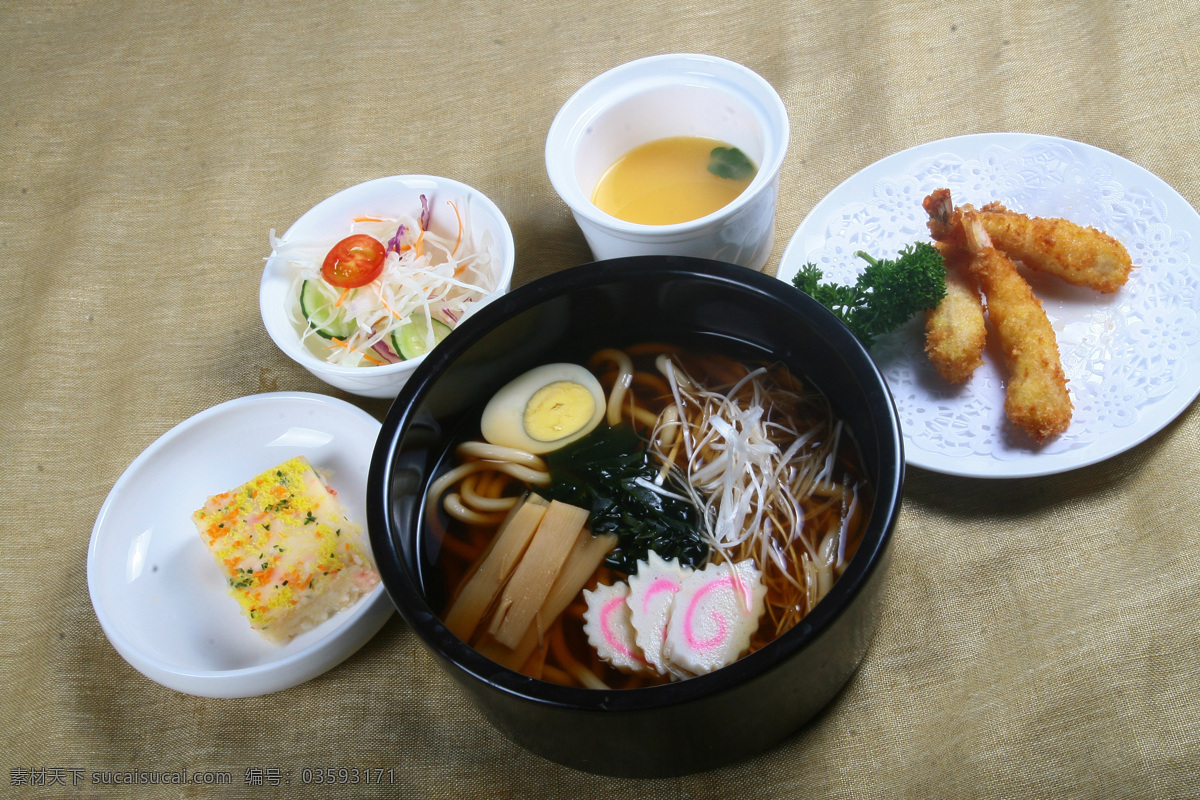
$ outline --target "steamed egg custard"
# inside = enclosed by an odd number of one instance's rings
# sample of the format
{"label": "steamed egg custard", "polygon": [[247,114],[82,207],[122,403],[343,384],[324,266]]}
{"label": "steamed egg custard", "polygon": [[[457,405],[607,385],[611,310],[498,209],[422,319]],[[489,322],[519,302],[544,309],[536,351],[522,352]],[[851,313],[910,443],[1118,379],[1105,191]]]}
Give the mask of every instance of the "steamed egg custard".
{"label": "steamed egg custard", "polygon": [[547,453],[584,436],[596,428],[605,413],[604,393],[599,382],[586,368],[576,364],[556,363],[541,366],[524,373],[499,390],[485,407],[481,421],[481,434],[490,444],[520,449],[535,454]]}
{"label": "steamed egg custard", "polygon": [[590,199],[601,210],[619,219],[639,224],[660,225],[691,221],[712,213],[732,202],[748,187],[758,169],[740,150],[718,140],[694,136],[677,136],[655,140],[636,147],[618,159],[602,174]]}

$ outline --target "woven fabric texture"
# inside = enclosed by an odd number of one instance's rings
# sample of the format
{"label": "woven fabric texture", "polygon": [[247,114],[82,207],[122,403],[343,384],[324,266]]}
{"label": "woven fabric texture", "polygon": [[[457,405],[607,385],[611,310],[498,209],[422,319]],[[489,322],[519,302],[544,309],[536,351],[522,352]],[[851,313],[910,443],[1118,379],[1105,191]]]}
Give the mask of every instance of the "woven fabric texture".
{"label": "woven fabric texture", "polygon": [[[777,747],[746,762],[672,780],[605,780],[546,762],[511,743],[481,717],[398,617],[336,669],[290,690],[243,700],[199,699],[158,686],[128,666],[104,637],[89,599],[86,570],[89,535],[104,498],[131,461],[169,428],[214,404],[253,393],[292,389],[340,396],[382,419],[389,403],[348,396],[321,383],[284,356],[265,334],[256,299],[269,237],[333,192],[370,178],[405,173],[445,175],[482,189],[506,213],[516,238],[516,286],[591,259],[584,238],[546,176],[543,148],[552,117],[575,89],[608,67],[667,51],[710,53],[748,65],[776,86],[790,113],[791,143],[781,174],[776,243],[766,270],[774,273],[788,238],[819,199],[856,171],[906,147],[964,133],[1018,131],[1074,138],[1133,160],[1199,205],[1200,17],[1189,0],[1140,3],[1069,0],[671,3],[475,2],[113,2],[9,0],[0,11],[0,284],[7,299],[0,321],[0,444],[7,487],[0,495],[0,653],[3,796],[154,797],[652,798],[1200,798],[1200,408],[1194,405],[1146,442],[1101,464],[1050,477],[991,482],[910,470],[886,583],[884,619],[860,669],[824,712]],[[91,786],[101,770],[229,770],[231,786]],[[303,768],[393,769],[384,786],[304,786]],[[279,770],[286,785],[259,785],[252,770]],[[67,785],[25,786],[41,769]]]}

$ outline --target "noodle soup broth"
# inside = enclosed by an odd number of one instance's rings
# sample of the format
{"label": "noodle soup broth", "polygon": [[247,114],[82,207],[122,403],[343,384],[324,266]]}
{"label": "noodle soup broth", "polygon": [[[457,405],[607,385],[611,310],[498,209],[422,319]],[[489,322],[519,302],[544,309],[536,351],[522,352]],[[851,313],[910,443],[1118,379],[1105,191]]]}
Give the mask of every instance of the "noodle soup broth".
{"label": "noodle soup broth", "polygon": [[[731,645],[735,660],[766,646],[801,620],[828,592],[856,553],[871,509],[871,493],[852,436],[821,393],[783,367],[656,343],[598,350],[582,365],[599,381],[603,418],[592,431],[560,448],[533,455],[487,442],[476,425],[457,439],[430,490],[426,520],[441,546],[425,581],[429,601],[455,633],[492,660],[531,677],[572,687],[631,689],[685,679],[723,666],[703,659],[702,645],[745,624],[744,645]],[[626,591],[650,603],[631,589],[652,563],[680,578],[660,630],[622,629],[629,620],[638,621],[627,600],[597,601]],[[536,502],[583,509],[584,530],[562,534],[576,543],[561,545],[560,564],[541,565],[541,527],[516,535],[518,514],[550,517]],[[724,584],[735,601],[728,621],[710,634],[694,635],[686,616],[715,581],[689,595],[682,587],[726,564]],[[522,602],[536,608],[524,626],[506,635],[505,626]],[[632,497],[620,496],[613,486],[633,486]],[[570,597],[554,604],[555,590]],[[667,631],[681,632],[667,645]]]}

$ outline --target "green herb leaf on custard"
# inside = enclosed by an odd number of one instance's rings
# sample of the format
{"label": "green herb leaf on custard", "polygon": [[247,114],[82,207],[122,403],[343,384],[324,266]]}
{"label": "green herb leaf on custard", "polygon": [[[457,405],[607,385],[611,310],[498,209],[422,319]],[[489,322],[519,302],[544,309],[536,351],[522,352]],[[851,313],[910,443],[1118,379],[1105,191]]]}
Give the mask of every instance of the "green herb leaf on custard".
{"label": "green herb leaf on custard", "polygon": [[707,171],[719,177],[736,180],[748,178],[754,175],[756,168],[752,161],[738,148],[724,147],[716,147],[710,153],[710,159]]}

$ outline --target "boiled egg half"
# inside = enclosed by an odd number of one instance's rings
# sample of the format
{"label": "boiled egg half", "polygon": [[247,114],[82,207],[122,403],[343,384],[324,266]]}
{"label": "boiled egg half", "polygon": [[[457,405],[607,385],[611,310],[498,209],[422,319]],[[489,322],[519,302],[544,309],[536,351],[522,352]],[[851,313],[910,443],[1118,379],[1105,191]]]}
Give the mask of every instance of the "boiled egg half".
{"label": "boiled egg half", "polygon": [[570,363],[553,363],[534,368],[506,384],[489,401],[482,414],[481,434],[491,444],[521,449],[536,454],[547,453],[578,439],[593,431],[605,415],[605,400],[603,390],[597,378],[582,366]]}

